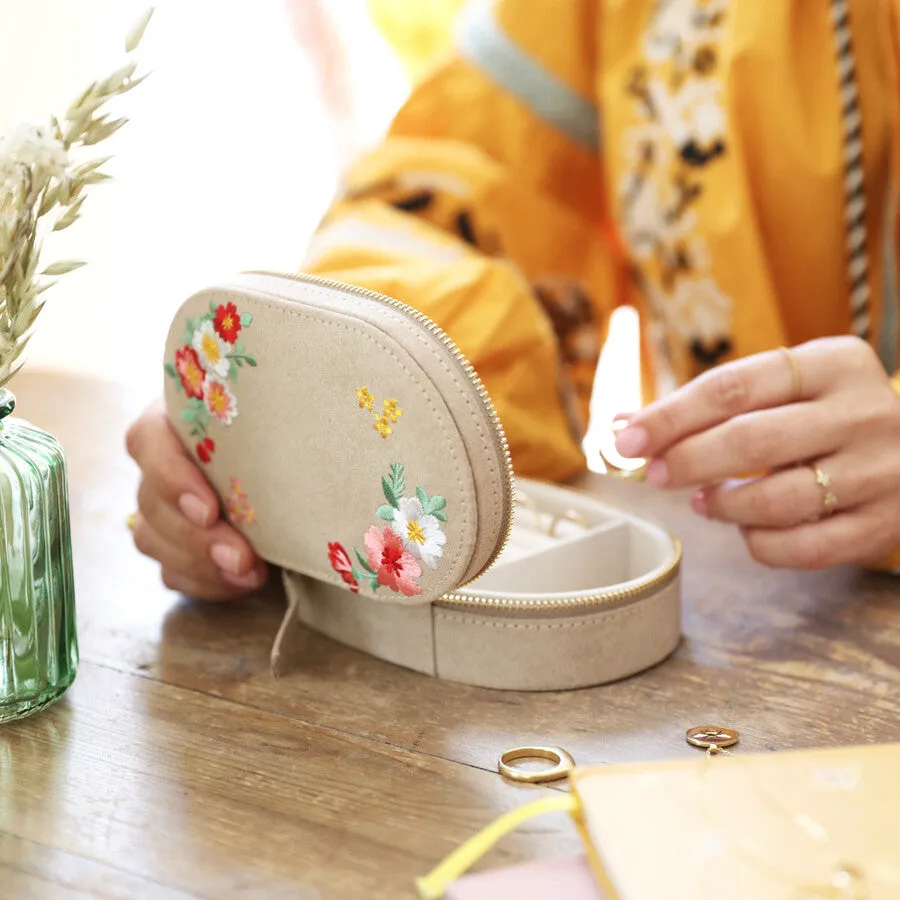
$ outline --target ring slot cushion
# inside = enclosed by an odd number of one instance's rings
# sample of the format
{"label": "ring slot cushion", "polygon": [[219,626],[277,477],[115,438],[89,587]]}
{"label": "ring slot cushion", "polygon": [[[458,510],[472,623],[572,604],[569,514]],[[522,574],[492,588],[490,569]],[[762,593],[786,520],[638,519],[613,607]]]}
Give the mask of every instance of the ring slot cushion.
{"label": "ring slot cushion", "polygon": [[553,690],[598,684],[630,675],[664,659],[677,645],[680,632],[680,548],[663,528],[567,488],[511,479],[505,438],[487,394],[466,360],[437,326],[401,303],[340,284],[254,272],[195,293],[182,306],[172,323],[166,349],[165,405],[175,433],[221,497],[224,512],[263,558],[281,569],[290,606],[272,655],[280,671],[293,667],[284,638],[300,623],[376,657],[436,677],[500,689]]}

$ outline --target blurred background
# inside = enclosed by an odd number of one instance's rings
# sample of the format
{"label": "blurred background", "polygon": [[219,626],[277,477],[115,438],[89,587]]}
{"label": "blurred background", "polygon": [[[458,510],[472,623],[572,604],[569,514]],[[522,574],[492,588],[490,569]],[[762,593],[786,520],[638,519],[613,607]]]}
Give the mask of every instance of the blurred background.
{"label": "blurred background", "polygon": [[[81,258],[90,265],[62,279],[52,292],[30,347],[28,366],[91,374],[128,383],[152,398],[161,385],[160,357],[171,315],[188,293],[221,276],[246,268],[296,271],[313,230],[337,188],[341,170],[354,155],[377,140],[409,92],[410,83],[447,45],[460,0],[155,0],[156,12],[137,55],[142,69],[153,74],[140,88],[120,99],[114,110],[132,120],[101,152],[116,154],[108,169],[116,180],[93,191],[76,226],[48,240],[44,259]],[[125,34],[148,5],[147,0],[0,0],[0,31],[5,37],[0,63],[0,134],[21,121],[45,121],[51,113],[62,113],[92,79],[106,76],[123,61]],[[600,372],[617,371],[615,392],[596,392],[595,419],[608,422],[610,412],[635,407],[639,393],[636,319],[627,312],[617,317]]]}
{"label": "blurred background", "polygon": [[[154,73],[141,87],[116,102],[131,123],[109,142],[115,157],[107,168],[116,180],[94,190],[77,225],[47,242],[44,259],[83,258],[90,265],[60,280],[52,292],[30,348],[28,365],[81,371],[157,387],[161,377],[160,357],[170,316],[190,291],[219,276],[243,268],[297,269],[311,233],[336,188],[342,158],[378,136],[408,92],[408,83],[397,59],[372,23],[364,0],[328,2],[156,0],[156,13],[138,53],[142,69]],[[124,35],[148,4],[147,0],[0,0],[0,31],[5,37],[0,59],[0,129],[4,131],[22,120],[46,121],[51,113],[62,113],[92,79],[106,76],[124,60]]]}

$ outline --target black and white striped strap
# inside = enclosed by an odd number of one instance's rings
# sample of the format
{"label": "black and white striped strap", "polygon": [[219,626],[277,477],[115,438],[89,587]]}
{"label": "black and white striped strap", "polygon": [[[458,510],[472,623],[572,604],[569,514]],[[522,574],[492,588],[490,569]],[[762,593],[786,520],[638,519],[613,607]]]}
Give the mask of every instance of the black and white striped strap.
{"label": "black and white striped strap", "polygon": [[871,313],[870,262],[866,221],[867,208],[863,151],[862,122],[849,8],[849,0],[830,0],[838,67],[844,146],[845,223],[852,324],[853,333],[867,341],[871,338]]}

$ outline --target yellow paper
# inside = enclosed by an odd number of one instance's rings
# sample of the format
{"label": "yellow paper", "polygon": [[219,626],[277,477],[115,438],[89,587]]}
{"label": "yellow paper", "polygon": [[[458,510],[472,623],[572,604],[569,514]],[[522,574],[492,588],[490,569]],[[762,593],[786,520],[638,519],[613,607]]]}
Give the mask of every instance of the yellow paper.
{"label": "yellow paper", "polygon": [[894,900],[900,899],[900,744],[749,756],[738,754],[660,764],[612,766],[575,771],[572,786],[580,801],[580,824],[590,849],[597,879],[612,900],[691,900],[705,894],[736,900]]}

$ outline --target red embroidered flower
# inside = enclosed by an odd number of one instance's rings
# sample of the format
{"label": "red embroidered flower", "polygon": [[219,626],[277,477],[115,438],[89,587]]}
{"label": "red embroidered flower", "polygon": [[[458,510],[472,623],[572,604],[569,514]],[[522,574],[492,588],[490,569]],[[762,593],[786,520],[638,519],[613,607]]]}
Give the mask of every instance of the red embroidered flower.
{"label": "red embroidered flower", "polygon": [[207,436],[203,441],[197,444],[196,451],[199,458],[203,463],[209,463],[215,450],[215,442]]}
{"label": "red embroidered flower", "polygon": [[213,325],[215,330],[222,340],[230,344],[234,344],[241,329],[240,317],[235,305],[229,302],[218,307],[215,313]]}
{"label": "red embroidered flower", "polygon": [[204,387],[205,375],[196,352],[191,346],[186,345],[175,352],[175,366],[186,394],[190,398],[202,399],[204,395]]}
{"label": "red embroidered flower", "polygon": [[421,593],[421,588],[416,581],[422,574],[422,569],[413,556],[405,549],[403,541],[389,526],[380,531],[377,526],[371,526],[364,538],[364,542],[369,564],[373,570],[377,572],[378,582],[396,592],[401,592],[406,596],[414,596]]}
{"label": "red embroidered flower", "polygon": [[352,563],[347,552],[340,543],[328,543],[328,553],[329,561],[334,571],[341,575],[342,579],[350,588],[352,592],[359,593],[359,584],[353,573]]}

